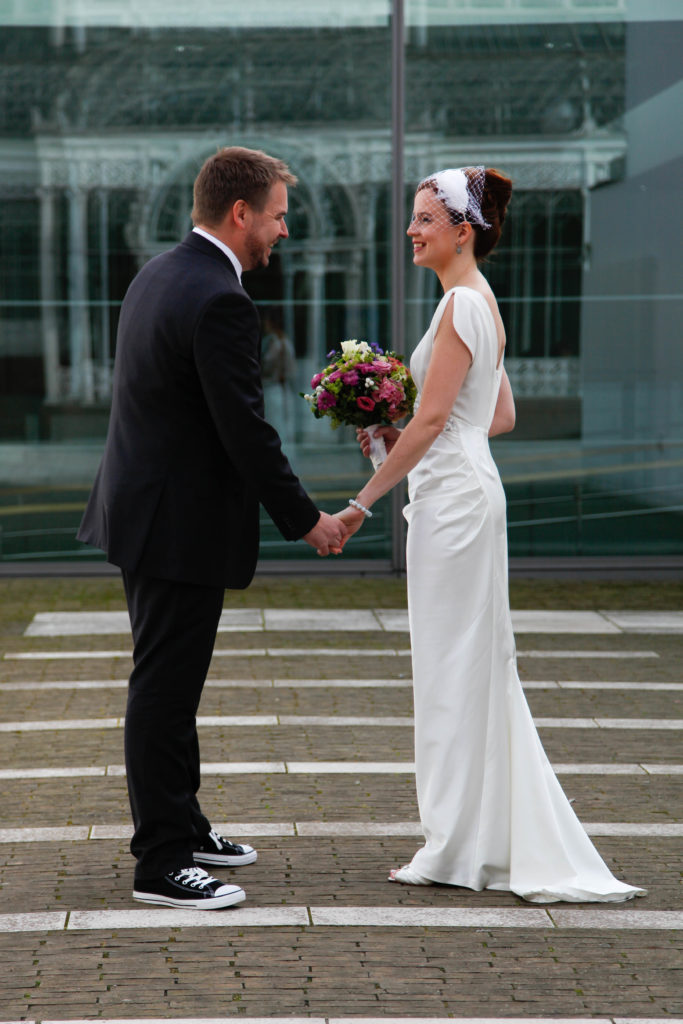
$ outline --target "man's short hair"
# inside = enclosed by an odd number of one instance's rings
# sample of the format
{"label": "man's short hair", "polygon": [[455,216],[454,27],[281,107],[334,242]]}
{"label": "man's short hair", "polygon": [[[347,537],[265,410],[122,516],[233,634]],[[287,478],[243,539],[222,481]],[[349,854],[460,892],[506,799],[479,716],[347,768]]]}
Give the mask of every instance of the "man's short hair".
{"label": "man's short hair", "polygon": [[193,224],[214,227],[221,223],[235,202],[242,199],[259,211],[264,208],[269,193],[274,183],[280,180],[287,185],[295,186],[297,179],[282,160],[272,157],[261,151],[234,146],[221,148],[205,161],[194,183],[194,203],[192,213]]}

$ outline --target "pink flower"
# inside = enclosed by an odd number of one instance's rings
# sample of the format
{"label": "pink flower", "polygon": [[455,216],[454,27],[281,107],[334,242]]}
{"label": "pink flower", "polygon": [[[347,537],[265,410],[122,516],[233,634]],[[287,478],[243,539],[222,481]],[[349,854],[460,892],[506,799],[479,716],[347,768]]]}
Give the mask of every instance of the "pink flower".
{"label": "pink flower", "polygon": [[381,382],[377,390],[378,399],[387,401],[390,403],[399,404],[403,397],[403,392],[395,383],[385,378]]}
{"label": "pink flower", "polygon": [[311,380],[311,387],[314,388],[318,385],[323,378],[324,374],[322,373],[316,373]]}
{"label": "pink flower", "polygon": [[374,372],[374,368],[373,364],[369,363],[357,363],[355,369],[359,372],[366,375]]}
{"label": "pink flower", "polygon": [[343,376],[343,372],[340,370],[335,370],[328,376],[328,380],[333,381],[337,380]]}
{"label": "pink flower", "polygon": [[337,399],[335,395],[325,390],[324,390],[318,395],[317,402],[317,406],[319,410],[325,410],[334,407],[337,403]]}
{"label": "pink flower", "polygon": [[378,374],[383,375],[391,372],[392,367],[391,363],[378,360],[374,362],[373,367],[374,371]]}
{"label": "pink flower", "polygon": [[358,407],[367,411],[372,411],[376,404],[374,400],[368,396],[362,396],[356,399]]}
{"label": "pink flower", "polygon": [[343,374],[342,379],[344,384],[349,385],[354,385],[358,383],[359,379],[359,375],[355,369],[347,372]]}

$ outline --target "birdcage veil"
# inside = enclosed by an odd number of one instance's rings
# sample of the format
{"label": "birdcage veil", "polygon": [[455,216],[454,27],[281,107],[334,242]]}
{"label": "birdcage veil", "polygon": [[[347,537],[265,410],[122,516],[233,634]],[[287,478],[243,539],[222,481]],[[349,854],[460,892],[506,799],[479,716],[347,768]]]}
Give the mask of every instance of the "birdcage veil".
{"label": "birdcage veil", "polygon": [[429,187],[445,208],[443,220],[444,225],[457,223],[468,222],[486,229],[491,227],[482,214],[481,205],[485,184],[485,167],[481,165],[458,168],[449,168],[430,175],[422,180],[418,186],[417,192]]}

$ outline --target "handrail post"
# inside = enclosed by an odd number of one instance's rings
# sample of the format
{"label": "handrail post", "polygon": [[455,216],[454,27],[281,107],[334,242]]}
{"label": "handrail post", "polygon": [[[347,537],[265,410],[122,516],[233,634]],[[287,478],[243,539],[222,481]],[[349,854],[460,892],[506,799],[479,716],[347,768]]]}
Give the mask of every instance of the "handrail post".
{"label": "handrail post", "polygon": [[[405,29],[404,0],[392,0],[392,117],[391,206],[391,348],[405,356],[405,267],[403,242],[405,226],[404,167],[405,99]],[[406,485],[400,484],[393,488],[391,502],[392,564],[395,571],[403,572],[406,566],[405,549],[405,530],[402,512]]]}

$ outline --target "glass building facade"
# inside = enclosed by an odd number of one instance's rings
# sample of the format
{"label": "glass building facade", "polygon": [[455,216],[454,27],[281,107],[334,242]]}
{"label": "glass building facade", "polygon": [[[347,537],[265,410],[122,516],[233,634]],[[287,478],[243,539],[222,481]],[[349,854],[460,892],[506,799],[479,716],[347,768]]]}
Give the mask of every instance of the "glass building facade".
{"label": "glass building facade", "polygon": [[[484,269],[498,297],[508,336],[506,363],[517,402],[518,427],[492,446],[507,491],[511,556],[670,555],[683,553],[683,369],[681,279],[682,86],[683,10],[679,0],[351,0],[342,5],[324,0],[253,0],[249,5],[220,0],[0,0],[0,561],[97,559],[74,536],[106,434],[119,304],[132,277],[148,258],[178,242],[190,227],[191,185],[202,161],[220,146],[240,143],[285,158],[300,182],[290,195],[289,239],[279,245],[267,269],[244,276],[264,325],[266,413],[280,430],[292,463],[320,507],[333,511],[357,490],[368,470],[350,430],[331,431],[299,398],[330,349],[346,338],[365,338],[410,354],[425,330],[438,298],[436,276],[412,266],[405,231],[415,183],[432,170],[480,162],[509,172],[515,187],[502,242]],[[401,565],[403,526],[400,496],[385,499],[348,554],[369,566]],[[302,545],[286,544],[264,514],[262,560],[315,559]]]}

